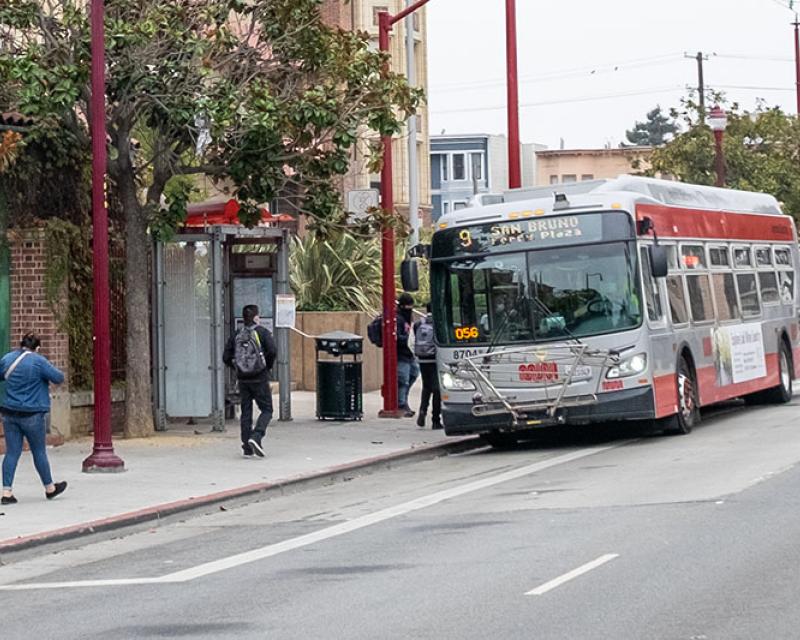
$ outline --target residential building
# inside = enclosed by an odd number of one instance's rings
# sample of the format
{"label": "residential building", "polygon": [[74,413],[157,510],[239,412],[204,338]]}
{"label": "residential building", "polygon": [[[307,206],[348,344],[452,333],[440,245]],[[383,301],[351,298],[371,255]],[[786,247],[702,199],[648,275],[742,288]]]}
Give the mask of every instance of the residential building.
{"label": "residential building", "polygon": [[635,147],[607,148],[600,149],[546,150],[537,152],[536,186],[610,178],[645,169],[649,166],[649,159],[653,151],[653,147],[643,146]]}
{"label": "residential building", "polygon": [[[472,134],[468,135],[447,135],[431,136],[430,150],[432,217],[434,221],[450,211],[466,207],[472,195],[484,193],[501,193],[509,188],[508,154],[508,143],[506,135]],[[543,144],[521,144],[522,187],[535,186],[536,168],[536,151],[547,149]]]}
{"label": "residential building", "polygon": [[[406,0],[323,0],[322,15],[326,22],[344,29],[362,31],[370,34],[374,47],[378,47],[378,13],[386,10],[394,16],[406,7]],[[420,213],[423,220],[430,220],[431,204],[430,184],[428,110],[427,104],[423,103],[417,115],[417,164]],[[397,211],[408,216],[409,202],[409,168],[408,135],[405,130],[403,135],[396,136],[393,143],[394,197]],[[426,11],[424,7],[412,15],[415,35],[415,66],[416,86],[427,88],[428,79],[427,66],[427,34]],[[358,189],[380,189],[380,175],[369,172],[366,166],[364,145],[354,152],[351,170],[342,182],[343,192]],[[390,50],[393,70],[407,77],[408,73],[406,50],[406,21],[402,20],[393,27],[390,44]]]}

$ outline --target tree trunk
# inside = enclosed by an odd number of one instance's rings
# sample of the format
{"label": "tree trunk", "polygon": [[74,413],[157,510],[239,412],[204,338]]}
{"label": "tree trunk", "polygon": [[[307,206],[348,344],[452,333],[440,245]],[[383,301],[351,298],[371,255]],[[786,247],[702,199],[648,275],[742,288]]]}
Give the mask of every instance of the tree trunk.
{"label": "tree trunk", "polygon": [[126,437],[143,437],[154,434],[151,375],[150,310],[150,285],[151,246],[147,230],[147,223],[143,208],[138,201],[134,182],[122,180],[120,186],[120,194],[125,215],[126,241],[125,277],[127,322],[126,349],[126,417],[124,431]]}

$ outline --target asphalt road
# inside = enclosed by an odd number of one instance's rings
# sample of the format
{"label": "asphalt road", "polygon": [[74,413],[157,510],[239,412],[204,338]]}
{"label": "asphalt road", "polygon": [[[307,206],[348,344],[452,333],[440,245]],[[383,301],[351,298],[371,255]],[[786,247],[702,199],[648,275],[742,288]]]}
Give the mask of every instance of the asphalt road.
{"label": "asphalt road", "polygon": [[294,495],[238,507],[58,553],[40,552],[0,568],[0,636],[4,639],[212,638],[217,639],[533,638],[540,639],[790,639],[800,637],[800,398],[788,406],[755,408],[731,407],[708,414],[702,426],[686,437],[646,437],[615,427],[547,432],[531,444],[506,453],[487,450],[410,465]]}

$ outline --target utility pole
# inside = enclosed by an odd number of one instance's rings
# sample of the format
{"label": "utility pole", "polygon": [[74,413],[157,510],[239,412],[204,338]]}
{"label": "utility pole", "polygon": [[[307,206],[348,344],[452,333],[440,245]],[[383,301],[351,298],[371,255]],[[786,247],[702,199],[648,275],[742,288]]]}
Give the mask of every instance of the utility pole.
{"label": "utility pole", "polygon": [[794,28],[795,59],[796,69],[796,83],[797,105],[797,112],[800,117],[800,19],[798,18],[798,14],[795,14],[795,20],[793,24]]}
{"label": "utility pole", "polygon": [[704,70],[704,61],[708,60],[708,56],[706,56],[701,52],[697,52],[697,54],[693,56],[688,54],[684,54],[684,57],[691,59],[695,59],[697,63],[698,81],[699,110],[700,112],[701,118],[704,118],[706,113],[705,108],[705,93]]}

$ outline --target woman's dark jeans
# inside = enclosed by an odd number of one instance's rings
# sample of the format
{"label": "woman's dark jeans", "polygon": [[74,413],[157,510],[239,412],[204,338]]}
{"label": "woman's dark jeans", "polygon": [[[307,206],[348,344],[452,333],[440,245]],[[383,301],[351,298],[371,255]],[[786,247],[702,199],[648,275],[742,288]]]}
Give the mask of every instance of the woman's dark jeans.
{"label": "woman's dark jeans", "polygon": [[3,489],[11,490],[18,462],[23,450],[23,440],[27,439],[33,458],[35,467],[44,486],[52,484],[52,477],[46,451],[46,432],[45,413],[34,413],[30,414],[16,413],[3,413],[3,421],[6,452],[2,465],[2,479]]}

